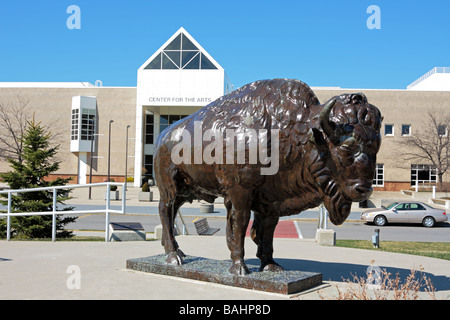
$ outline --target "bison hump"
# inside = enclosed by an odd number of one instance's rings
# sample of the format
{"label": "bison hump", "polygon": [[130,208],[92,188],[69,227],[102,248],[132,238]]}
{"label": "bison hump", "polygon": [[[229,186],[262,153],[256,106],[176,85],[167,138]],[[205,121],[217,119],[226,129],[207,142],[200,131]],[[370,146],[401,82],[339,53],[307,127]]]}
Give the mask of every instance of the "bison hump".
{"label": "bison hump", "polygon": [[279,129],[284,130],[291,124],[308,121],[310,114],[310,107],[320,105],[319,100],[309,86],[299,80],[287,79],[275,79],[273,80],[261,80],[246,85],[216,100],[207,106],[195,113],[191,120],[196,121],[202,121],[204,128],[224,130],[227,129],[249,128],[258,129]]}

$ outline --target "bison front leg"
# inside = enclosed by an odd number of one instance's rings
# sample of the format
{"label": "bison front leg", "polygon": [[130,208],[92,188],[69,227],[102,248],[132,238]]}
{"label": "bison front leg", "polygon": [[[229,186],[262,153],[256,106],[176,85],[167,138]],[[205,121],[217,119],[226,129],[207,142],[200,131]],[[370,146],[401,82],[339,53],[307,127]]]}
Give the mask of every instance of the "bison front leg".
{"label": "bison front leg", "polygon": [[245,256],[244,248],[245,236],[250,216],[250,210],[241,210],[233,208],[227,218],[227,241],[229,248],[231,252],[230,256],[232,260],[232,265],[230,269],[229,268],[230,273],[237,275],[244,275],[249,273],[249,270],[244,261],[244,254]]}
{"label": "bison front leg", "polygon": [[250,194],[247,190],[243,190],[240,194],[237,191],[235,197],[231,196],[229,201],[226,200],[227,214],[227,230],[226,234],[228,246],[231,252],[230,256],[232,260],[232,265],[229,270],[230,273],[237,275],[245,275],[249,273],[249,270],[244,261],[244,250],[245,236],[250,217]]}

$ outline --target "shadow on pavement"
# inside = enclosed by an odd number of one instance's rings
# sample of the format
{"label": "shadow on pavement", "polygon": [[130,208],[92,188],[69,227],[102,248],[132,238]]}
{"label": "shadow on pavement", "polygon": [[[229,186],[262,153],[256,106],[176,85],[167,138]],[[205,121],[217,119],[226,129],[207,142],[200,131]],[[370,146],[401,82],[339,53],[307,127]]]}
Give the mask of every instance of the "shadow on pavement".
{"label": "shadow on pavement", "polygon": [[[347,280],[352,280],[354,275],[358,277],[366,277],[366,272],[369,266],[349,263],[343,263],[325,262],[297,259],[282,259],[275,259],[277,263],[287,270],[296,270],[310,272],[317,272],[322,273],[323,279],[325,281],[343,282]],[[446,290],[450,290],[450,278],[445,276],[439,276],[423,271],[422,275],[423,275],[430,279],[436,291]],[[411,273],[411,270],[407,269],[393,267],[379,266],[382,269],[387,271],[393,280],[398,273],[402,284]],[[245,263],[259,265],[259,260],[257,259],[248,259]],[[416,270],[416,279],[421,276],[420,270]]]}

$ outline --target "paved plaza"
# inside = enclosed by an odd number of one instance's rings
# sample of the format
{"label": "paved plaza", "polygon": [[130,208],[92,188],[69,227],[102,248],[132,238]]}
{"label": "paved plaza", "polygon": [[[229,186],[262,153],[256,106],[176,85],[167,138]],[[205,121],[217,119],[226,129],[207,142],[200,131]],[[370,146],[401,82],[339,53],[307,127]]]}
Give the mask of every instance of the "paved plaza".
{"label": "paved plaza", "polygon": [[[431,279],[436,289],[436,298],[443,299],[450,299],[450,261],[404,254],[325,246],[321,246],[311,239],[275,238],[274,243],[275,258],[285,269],[318,272],[323,274],[323,285],[306,291],[290,295],[276,294],[165,276],[143,273],[126,269],[126,260],[160,254],[164,251],[159,241],[112,242],[74,241],[0,241],[0,299],[124,299],[217,300],[275,299],[279,300],[332,298],[337,296],[336,288],[345,289],[348,285],[343,279],[351,279],[353,274],[363,277],[370,265],[379,266],[394,275],[399,273],[403,280],[410,274],[410,270],[423,268],[425,275]],[[177,237],[180,247],[186,254],[220,260],[229,260],[229,253],[224,235],[211,237],[190,235]],[[252,264],[259,264],[256,255],[256,245],[247,237],[245,246],[246,262]],[[149,203],[140,203],[134,198],[138,190],[130,187],[127,196],[127,204],[137,206],[156,206],[156,201]],[[69,203],[87,203],[87,189],[78,189]],[[104,204],[103,190],[96,190],[90,203]],[[429,296],[423,291],[420,296],[426,300]],[[198,207],[200,203],[193,203],[186,206]],[[395,197],[402,197],[396,192]]]}
{"label": "paved plaza", "polygon": [[[321,246],[310,240],[290,239],[274,239],[275,258],[285,269],[318,272],[323,273],[323,285],[299,294],[287,295],[275,294],[158,275],[126,270],[126,259],[150,256],[164,253],[159,241],[119,242],[81,242],[59,241],[55,242],[27,241],[0,241],[0,299],[172,299],[204,300],[215,299],[235,300],[258,299],[320,299],[320,295],[332,298],[336,296],[336,287],[345,288],[347,284],[342,280],[351,278],[352,273],[363,277],[371,263],[382,268],[393,274],[399,273],[404,280],[412,269],[423,268],[424,272],[433,282],[436,288],[436,296],[441,299],[450,299],[450,261],[410,255],[355,249]],[[222,260],[227,260],[230,255],[224,237],[178,236],[180,247],[186,254]],[[256,245],[251,241],[246,241],[246,262],[254,264],[259,264],[255,255]],[[423,299],[428,297],[426,293],[422,293]]]}

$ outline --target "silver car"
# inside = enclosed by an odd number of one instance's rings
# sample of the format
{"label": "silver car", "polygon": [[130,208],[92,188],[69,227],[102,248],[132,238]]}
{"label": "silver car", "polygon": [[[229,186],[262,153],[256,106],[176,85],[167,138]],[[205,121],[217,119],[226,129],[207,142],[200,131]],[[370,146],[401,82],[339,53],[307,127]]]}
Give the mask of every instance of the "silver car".
{"label": "silver car", "polygon": [[385,207],[366,210],[361,215],[361,220],[365,222],[373,223],[379,226],[383,226],[388,223],[420,223],[426,227],[432,227],[439,222],[444,222],[448,220],[445,210],[434,208],[422,202],[412,201],[406,201],[404,202],[394,202]]}

